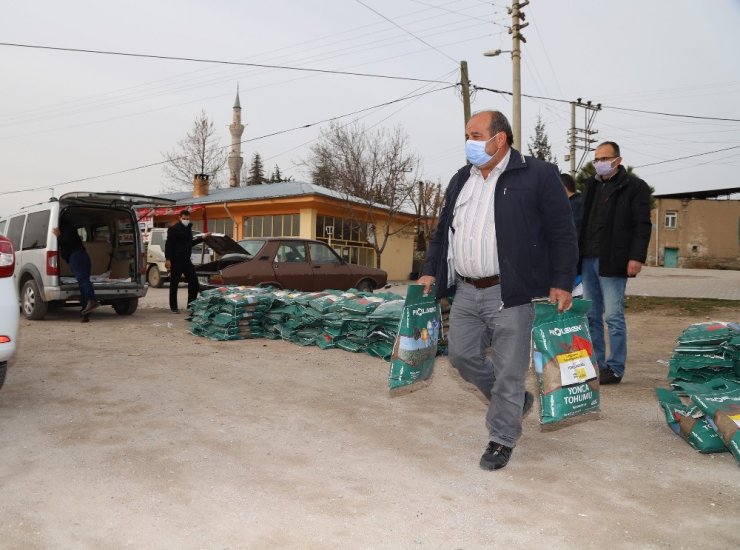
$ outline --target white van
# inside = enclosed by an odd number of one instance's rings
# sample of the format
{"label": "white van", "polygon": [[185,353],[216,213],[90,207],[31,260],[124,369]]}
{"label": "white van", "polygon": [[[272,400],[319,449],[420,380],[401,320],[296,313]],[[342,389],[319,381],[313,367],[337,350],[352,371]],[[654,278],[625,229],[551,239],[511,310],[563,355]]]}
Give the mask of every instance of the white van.
{"label": "white van", "polygon": [[170,200],[147,196],[117,193],[73,192],[40,204],[27,207],[16,213],[0,219],[0,235],[6,236],[13,244],[16,250],[15,279],[23,312],[27,319],[43,319],[49,306],[80,303],[79,287],[68,264],[61,258],[53,228],[58,227],[60,215],[63,211],[75,225],[91,260],[91,278],[98,301],[104,305],[111,305],[120,315],[131,315],[137,310],[139,298],[146,295],[145,275],[147,264],[134,208],[141,205],[172,204]]}

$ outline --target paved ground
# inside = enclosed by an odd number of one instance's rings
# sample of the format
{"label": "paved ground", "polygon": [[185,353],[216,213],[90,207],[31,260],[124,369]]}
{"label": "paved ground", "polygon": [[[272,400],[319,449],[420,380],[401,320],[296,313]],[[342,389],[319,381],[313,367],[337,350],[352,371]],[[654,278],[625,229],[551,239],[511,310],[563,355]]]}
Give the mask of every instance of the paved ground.
{"label": "paved ground", "polygon": [[[188,335],[183,318],[167,311],[167,289],[152,290],[135,316],[119,318],[107,306],[94,313],[92,323],[81,325],[73,309],[56,310],[43,322],[22,321],[19,354],[0,397],[0,548],[42,549],[91,548],[233,549],[246,548],[516,548],[540,545],[553,548],[740,548],[740,471],[729,453],[700,456],[668,429],[654,401],[653,387],[665,384],[665,361],[680,330],[704,317],[679,316],[670,310],[628,313],[630,348],[628,374],[621,385],[602,389],[602,414],[549,428],[539,427],[536,411],[524,420],[524,433],[508,467],[500,472],[481,472],[477,463],[486,441],[484,401],[439,357],[431,384],[412,393],[391,397],[386,390],[387,364],[370,356],[264,340],[214,342]],[[712,317],[738,320],[740,311],[726,307]]]}
{"label": "paved ground", "polygon": [[635,278],[628,280],[627,295],[667,297],[712,298],[718,299],[740,300],[740,271],[731,270],[686,269],[655,267],[644,267],[641,273]]}
{"label": "paved ground", "polygon": [[[733,270],[686,269],[655,267],[649,267],[645,266],[637,277],[629,279],[626,291],[628,295],[667,297],[708,298],[734,300],[740,300],[740,271]],[[390,283],[394,289],[404,292],[407,281],[394,281]]]}

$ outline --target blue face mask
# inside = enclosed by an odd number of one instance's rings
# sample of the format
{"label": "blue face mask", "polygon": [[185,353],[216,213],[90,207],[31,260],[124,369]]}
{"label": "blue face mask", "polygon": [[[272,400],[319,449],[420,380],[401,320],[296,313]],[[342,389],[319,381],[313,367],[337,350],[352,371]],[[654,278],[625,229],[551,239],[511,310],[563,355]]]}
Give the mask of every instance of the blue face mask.
{"label": "blue face mask", "polygon": [[493,157],[486,152],[485,149],[487,144],[493,137],[485,141],[467,140],[465,148],[467,159],[475,166],[481,166],[490,161]]}

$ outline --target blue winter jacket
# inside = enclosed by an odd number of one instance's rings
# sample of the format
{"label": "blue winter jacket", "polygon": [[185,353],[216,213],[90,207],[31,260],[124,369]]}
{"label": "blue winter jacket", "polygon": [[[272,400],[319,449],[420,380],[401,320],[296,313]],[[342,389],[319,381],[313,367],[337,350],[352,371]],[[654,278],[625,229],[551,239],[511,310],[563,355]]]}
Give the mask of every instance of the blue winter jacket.
{"label": "blue winter jacket", "polygon": [[[530,157],[525,157],[512,148],[509,163],[495,185],[494,211],[503,307],[512,307],[527,303],[535,298],[549,296],[550,287],[571,291],[576,274],[578,259],[578,244],[569,201],[561,182],[555,165]],[[424,275],[436,276],[437,299],[456,293],[455,281],[448,278],[449,233],[453,221],[455,205],[461,190],[469,178],[471,168],[469,165],[460,169],[452,178],[447,188],[439,222],[430,243],[422,271]]]}

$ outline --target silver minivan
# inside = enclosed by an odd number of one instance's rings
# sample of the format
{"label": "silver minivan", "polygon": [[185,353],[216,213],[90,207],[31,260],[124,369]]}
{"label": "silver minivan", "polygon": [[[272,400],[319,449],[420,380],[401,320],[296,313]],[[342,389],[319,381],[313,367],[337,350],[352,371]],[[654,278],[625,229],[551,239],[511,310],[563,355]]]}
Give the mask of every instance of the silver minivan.
{"label": "silver minivan", "polygon": [[106,192],[72,192],[39,204],[27,207],[16,213],[0,219],[0,235],[6,236],[16,249],[15,280],[19,293],[22,310],[26,318],[36,320],[45,317],[49,306],[64,305],[80,302],[79,287],[68,264],[60,256],[56,238],[51,231],[57,226],[62,212],[74,223],[91,260],[91,278],[98,301],[104,305],[111,305],[118,314],[131,315],[137,310],[139,298],[146,295],[145,277],[147,264],[135,209],[144,205],[162,205],[173,204],[171,200],[141,195]]}

